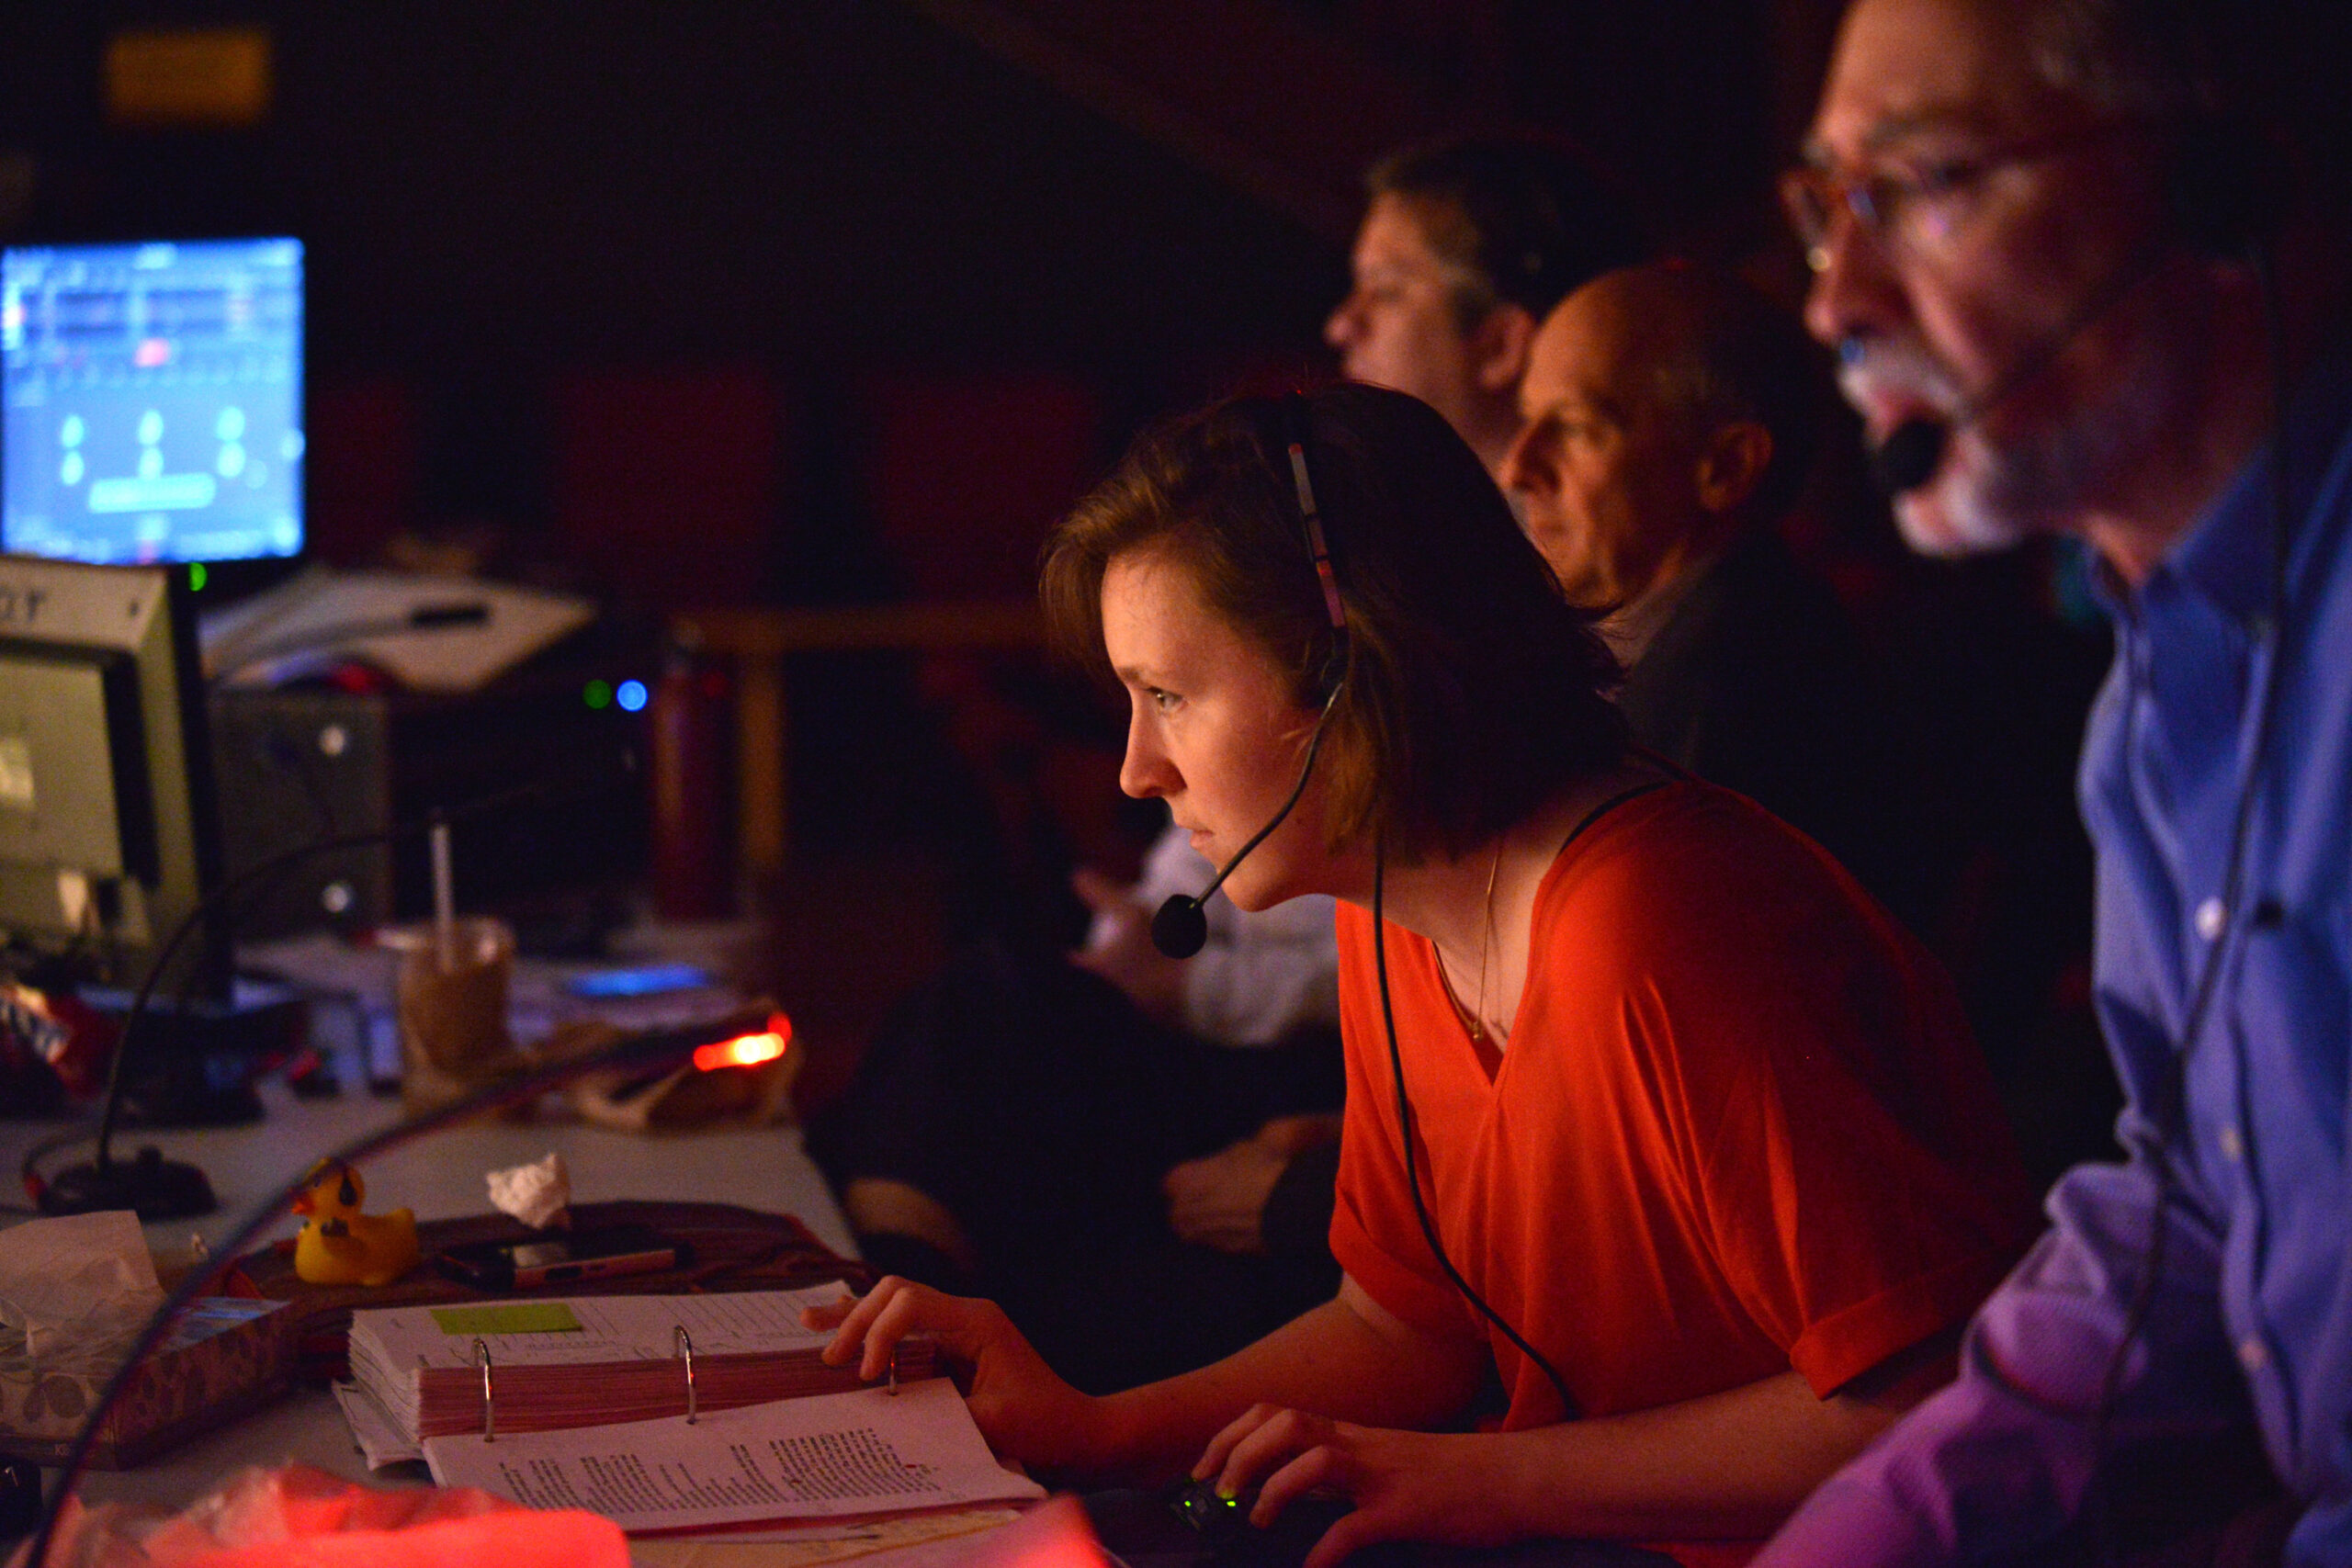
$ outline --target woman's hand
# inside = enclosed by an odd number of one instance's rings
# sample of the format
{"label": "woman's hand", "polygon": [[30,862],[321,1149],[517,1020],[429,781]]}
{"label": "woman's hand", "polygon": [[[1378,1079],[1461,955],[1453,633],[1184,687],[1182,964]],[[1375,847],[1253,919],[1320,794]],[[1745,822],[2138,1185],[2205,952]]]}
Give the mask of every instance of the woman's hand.
{"label": "woman's hand", "polygon": [[934,1337],[981,1432],[1000,1457],[1049,1469],[1087,1469],[1102,1462],[1094,1437],[1097,1404],[1055,1375],[995,1303],[955,1296],[889,1275],[861,1298],[850,1297],[803,1311],[804,1326],[837,1330],[821,1355],[827,1365],[842,1366],[855,1360],[862,1378],[876,1382],[888,1375],[898,1342],[913,1332]]}
{"label": "woman's hand", "polygon": [[1294,1158],[1303,1150],[1339,1139],[1340,1118],[1334,1113],[1282,1116],[1264,1122],[1256,1134],[1215,1153],[1176,1165],[1162,1177],[1161,1190],[1170,1201],[1170,1224],[1179,1238],[1237,1254],[1263,1254],[1267,1249],[1262,1223],[1266,1204]]}
{"label": "woman's hand", "polygon": [[1433,1435],[1353,1425],[1262,1404],[1227,1426],[1210,1443],[1192,1472],[1195,1480],[1216,1479],[1220,1494],[1233,1496],[1261,1482],[1250,1522],[1269,1526],[1286,1506],[1310,1492],[1345,1495],[1355,1505],[1319,1539],[1301,1568],[1332,1568],[1352,1552],[1381,1540],[1406,1540],[1478,1547],[1504,1544],[1531,1532],[1515,1523],[1493,1439],[1474,1435]]}

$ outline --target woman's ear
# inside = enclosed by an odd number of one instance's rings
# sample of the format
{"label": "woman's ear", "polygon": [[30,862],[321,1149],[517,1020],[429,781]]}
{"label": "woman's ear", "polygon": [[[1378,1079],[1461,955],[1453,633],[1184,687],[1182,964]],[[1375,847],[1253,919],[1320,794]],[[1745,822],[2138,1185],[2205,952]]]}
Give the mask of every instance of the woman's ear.
{"label": "woman's ear", "polygon": [[1703,510],[1718,516],[1738,509],[1756,491],[1770,462],[1773,442],[1768,428],[1754,420],[1734,420],[1719,425],[1703,444],[1696,460],[1694,477],[1698,502]]}

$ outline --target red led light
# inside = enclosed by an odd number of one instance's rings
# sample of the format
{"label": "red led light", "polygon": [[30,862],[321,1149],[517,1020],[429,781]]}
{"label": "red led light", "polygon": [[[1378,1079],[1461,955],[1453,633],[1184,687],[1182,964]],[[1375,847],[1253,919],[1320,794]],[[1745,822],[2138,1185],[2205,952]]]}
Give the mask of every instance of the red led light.
{"label": "red led light", "polygon": [[791,1025],[786,1015],[779,1011],[769,1016],[767,1030],[698,1047],[693,1055],[692,1063],[698,1070],[708,1071],[728,1067],[753,1066],[781,1057],[791,1039]]}

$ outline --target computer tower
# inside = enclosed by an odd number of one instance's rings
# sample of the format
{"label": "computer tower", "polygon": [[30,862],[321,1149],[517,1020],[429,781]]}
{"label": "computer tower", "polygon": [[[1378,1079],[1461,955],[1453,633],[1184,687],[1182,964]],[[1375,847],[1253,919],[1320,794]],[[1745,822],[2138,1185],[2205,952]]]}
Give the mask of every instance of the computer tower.
{"label": "computer tower", "polygon": [[[210,706],[228,876],[244,877],[273,860],[279,869],[255,879],[231,912],[236,938],[250,941],[325,928],[351,931],[430,915],[432,898],[425,827],[436,810],[450,815],[457,902],[471,912],[641,871],[647,837],[644,787],[639,766],[644,715],[582,700],[582,681],[559,671],[505,680],[482,692],[459,695],[310,689],[216,691]],[[356,836],[372,840],[323,847]]]}

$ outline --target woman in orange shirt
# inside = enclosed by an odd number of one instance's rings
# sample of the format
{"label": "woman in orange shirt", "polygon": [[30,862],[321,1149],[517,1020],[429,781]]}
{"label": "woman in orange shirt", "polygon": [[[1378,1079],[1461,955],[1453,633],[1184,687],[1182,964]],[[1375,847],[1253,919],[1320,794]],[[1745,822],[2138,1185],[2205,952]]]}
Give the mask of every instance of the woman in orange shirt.
{"label": "woman in orange shirt", "polygon": [[[1384,1538],[1487,1544],[1536,1535],[1661,1541],[1684,1561],[1736,1559],[1948,1367],[1951,1336],[2029,1237],[2030,1198],[1947,981],[1822,851],[1740,797],[1667,773],[1632,750],[1607,693],[1616,668],[1583,615],[1568,606],[1474,457],[1428,408],[1402,395],[1352,385],[1291,400],[1229,403],[1148,435],[1057,534],[1044,587],[1057,626],[1126,689],[1132,713],[1122,788],[1165,800],[1198,851],[1231,871],[1224,890],[1245,909],[1317,891],[1338,897],[1349,1090],[1333,1247],[1346,1272],[1337,1298],[1220,1363],[1102,1400],[1055,1378],[995,1308],[889,1280],[842,1309],[830,1355],[879,1375],[900,1335],[931,1329],[967,1369],[973,1413],[1001,1453],[1084,1479],[1143,1482],[1191,1470],[1229,1490],[1261,1483],[1260,1523],[1310,1488],[1342,1493],[1357,1506],[1318,1542],[1308,1568]],[[1446,1433],[1493,1370],[1510,1399],[1499,1432]],[[1318,503],[1335,573],[1318,580]]]}

